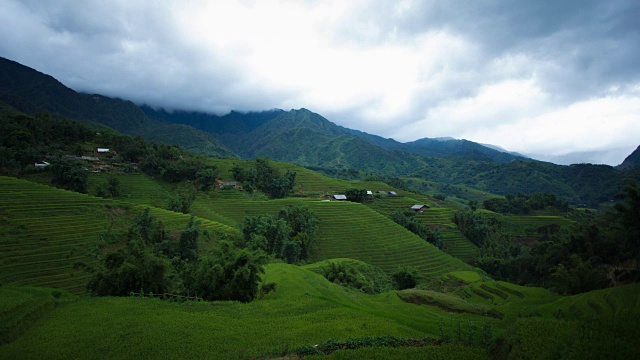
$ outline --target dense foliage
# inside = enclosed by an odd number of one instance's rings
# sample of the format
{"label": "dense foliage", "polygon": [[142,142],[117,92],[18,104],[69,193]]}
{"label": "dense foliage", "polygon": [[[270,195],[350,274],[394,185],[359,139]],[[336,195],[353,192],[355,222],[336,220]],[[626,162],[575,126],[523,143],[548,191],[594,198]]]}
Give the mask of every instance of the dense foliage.
{"label": "dense foliage", "polygon": [[269,254],[293,264],[307,260],[311,254],[315,238],[315,233],[317,226],[317,219],[308,208],[300,206],[288,206],[279,210],[277,218],[266,215],[251,217],[245,217],[242,228],[244,239],[249,248],[261,250]]}
{"label": "dense foliage", "polygon": [[483,207],[488,210],[499,213],[506,214],[520,214],[525,215],[531,213],[532,210],[556,210],[560,212],[565,212],[569,210],[569,206],[567,202],[558,200],[554,194],[546,193],[536,193],[529,195],[520,193],[516,195],[508,194],[503,198],[492,198],[483,201]]}
{"label": "dense foliage", "polygon": [[376,294],[392,290],[397,288],[391,278],[379,268],[362,262],[340,261],[330,261],[327,264],[312,270],[322,275],[328,280],[334,283],[358,290],[370,294]]}
{"label": "dense foliage", "polygon": [[[217,168],[205,163],[204,158],[192,155],[177,147],[163,144],[147,143],[140,135],[134,138],[106,129],[96,129],[91,126],[62,118],[55,118],[47,114],[32,117],[18,114],[4,114],[0,123],[0,174],[18,175],[23,172],[32,172],[36,170],[34,164],[45,160],[51,163],[54,185],[82,193],[88,193],[87,182],[88,172],[99,166],[103,170],[121,169],[126,172],[135,171],[136,166],[145,173],[171,183],[189,181],[203,191],[208,191],[213,187],[218,176]],[[116,184],[110,183],[107,188],[102,187],[95,190],[96,195],[103,197],[119,197]],[[97,156],[95,147],[107,147],[110,151],[107,155]],[[185,212],[189,208],[182,205],[176,210]],[[47,171],[50,167],[45,167],[40,171]]]}
{"label": "dense foliage", "polygon": [[198,250],[198,241],[204,234],[192,216],[187,226],[180,231],[179,239],[175,239],[164,228],[163,224],[150,215],[148,207],[140,216],[136,218],[126,234],[108,234],[103,237],[102,241],[92,252],[92,257],[96,262],[75,264],[93,274],[87,286],[92,294],[102,296],[124,296],[134,292],[196,296],[208,300],[236,300],[246,302],[253,300],[258,295],[258,285],[266,259],[264,253],[247,249],[239,249],[229,242],[221,242],[219,248],[212,254],[200,256]]}
{"label": "dense foliage", "polygon": [[539,229],[537,240],[529,246],[517,243],[505,228],[502,222],[491,216],[469,211],[455,213],[454,220],[461,232],[481,249],[481,254],[475,261],[475,265],[486,271],[494,277],[516,283],[544,286],[561,293],[570,294],[585,292],[638,278],[640,254],[640,244],[638,237],[640,226],[640,197],[637,183],[633,182],[624,188],[621,194],[625,201],[615,206],[613,211],[601,214],[593,219],[588,218],[577,222],[570,229],[564,229],[557,226],[546,226]]}
{"label": "dense foliage", "polygon": [[294,189],[296,173],[288,171],[283,175],[279,171],[269,164],[268,160],[264,158],[256,158],[252,166],[247,169],[236,164],[231,170],[233,178],[242,183],[242,187],[248,192],[252,192],[258,190],[269,195],[271,198],[284,198]]}

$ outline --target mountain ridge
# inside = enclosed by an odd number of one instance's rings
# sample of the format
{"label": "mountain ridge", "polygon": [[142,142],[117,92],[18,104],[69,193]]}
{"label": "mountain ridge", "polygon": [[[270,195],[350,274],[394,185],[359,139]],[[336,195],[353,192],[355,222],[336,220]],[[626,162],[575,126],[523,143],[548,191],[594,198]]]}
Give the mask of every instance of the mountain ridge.
{"label": "mountain ridge", "polygon": [[360,170],[365,176],[417,178],[449,185],[462,185],[497,194],[545,192],[553,193],[571,203],[593,206],[610,201],[623,185],[625,178],[640,179],[640,171],[630,171],[603,165],[580,164],[568,166],[555,165],[509,154],[467,140],[435,139],[420,139],[408,144],[340,126],[307,109],[285,111],[277,109],[263,112],[244,113],[234,112],[221,116],[183,111],[167,112],[158,108],[140,107],[129,101],[104,96],[78,93],[68,88],[52,77],[7,59],[0,59],[0,101],[24,113],[48,112],[73,119],[103,124],[129,135],[141,135],[147,139],[177,145],[209,156],[251,158],[260,156],[320,169]]}

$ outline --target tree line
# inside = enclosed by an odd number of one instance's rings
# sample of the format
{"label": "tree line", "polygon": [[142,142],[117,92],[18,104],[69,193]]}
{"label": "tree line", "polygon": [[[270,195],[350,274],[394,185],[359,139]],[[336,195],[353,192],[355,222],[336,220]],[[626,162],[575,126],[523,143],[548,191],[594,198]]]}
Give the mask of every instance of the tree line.
{"label": "tree line", "polygon": [[612,210],[579,220],[571,228],[562,228],[556,225],[549,225],[539,228],[537,240],[528,246],[515,242],[499,220],[488,215],[468,210],[455,213],[453,220],[463,234],[480,248],[480,254],[475,260],[474,264],[496,278],[524,285],[542,286],[564,294],[575,294],[640,279],[640,188],[636,182],[632,181],[618,194],[621,200]]}

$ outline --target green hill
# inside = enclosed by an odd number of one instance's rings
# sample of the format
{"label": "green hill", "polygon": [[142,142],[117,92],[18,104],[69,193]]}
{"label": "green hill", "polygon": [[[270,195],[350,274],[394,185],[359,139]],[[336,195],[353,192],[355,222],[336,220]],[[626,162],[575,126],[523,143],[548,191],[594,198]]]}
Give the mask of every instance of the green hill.
{"label": "green hill", "polygon": [[[464,311],[445,311],[443,306],[404,302],[394,292],[377,295],[368,295],[332,284],[319,275],[300,267],[284,264],[268,265],[264,279],[278,284],[277,290],[250,304],[232,302],[200,303],[170,303],[155,299],[135,297],[86,298],[60,304],[14,341],[0,347],[0,352],[8,358],[31,358],[45,356],[52,358],[151,358],[164,357],[249,358],[276,357],[294,353],[301,350],[312,351],[315,344],[323,346],[341,341],[351,345],[332,355],[346,356],[376,352],[392,358],[436,357],[443,351],[456,358],[490,358],[489,353],[479,343],[485,335],[507,337],[504,346],[495,350],[494,355],[511,357],[544,355],[549,356],[557,351],[571,352],[572,357],[592,358],[597,355],[617,358],[638,356],[639,350],[635,343],[638,330],[620,333],[615,331],[632,329],[623,322],[611,322],[607,327],[593,328],[590,324],[568,319],[558,319],[551,314],[559,309],[569,309],[588,298],[600,298],[617,305],[617,314],[628,314],[630,320],[638,318],[637,285],[564,298],[540,289],[513,286],[505,283],[474,283],[475,288],[504,293],[506,298],[491,304],[483,298],[463,300],[455,295],[440,301],[475,304],[485,301],[484,307],[506,313],[502,320]],[[365,348],[350,350],[380,337],[388,342],[394,337],[421,339],[442,336],[462,339],[447,345],[430,345],[417,348]],[[582,318],[592,318],[599,325],[601,320],[592,306],[580,306]],[[0,291],[5,302],[22,303],[21,295],[7,296],[7,292],[17,290],[2,287]],[[531,334],[534,329],[545,329],[547,333]],[[547,343],[540,348],[537,339],[546,339]],[[469,335],[474,346],[464,346]],[[50,297],[49,293],[43,292],[39,297]],[[629,344],[626,348],[617,347],[622,343]],[[606,316],[612,312],[599,312]]]}
{"label": "green hill", "polygon": [[[0,177],[0,207],[2,214],[0,225],[0,284],[53,287],[67,290],[73,293],[84,293],[88,275],[82,271],[73,268],[74,262],[87,260],[86,251],[97,243],[102,235],[119,228],[124,229],[133,216],[143,210],[147,205],[137,205],[94,197],[8,177]],[[151,207],[150,214],[163,221],[167,229],[180,229],[188,223],[189,215],[182,214]],[[222,234],[238,234],[236,229],[210,220],[200,219],[203,227],[215,237]],[[201,244],[208,248],[212,244]]]}
{"label": "green hill", "polygon": [[108,97],[96,94],[88,94],[78,93],[64,85],[49,75],[44,74],[13,61],[0,57],[0,102],[4,102],[17,110],[26,114],[49,113],[75,120],[102,124],[122,133],[134,136],[141,135],[147,139],[179,146],[207,155],[227,157],[235,155],[209,133],[196,130],[192,127],[150,119],[145,114],[140,107],[130,101]]}

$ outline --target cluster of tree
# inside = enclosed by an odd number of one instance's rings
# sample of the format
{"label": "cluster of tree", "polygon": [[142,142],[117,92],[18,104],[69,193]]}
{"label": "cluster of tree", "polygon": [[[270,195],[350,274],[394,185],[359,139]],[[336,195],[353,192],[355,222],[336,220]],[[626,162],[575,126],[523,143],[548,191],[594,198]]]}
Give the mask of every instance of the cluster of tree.
{"label": "cluster of tree", "polygon": [[418,282],[417,268],[409,267],[401,267],[390,276],[380,269],[372,265],[360,262],[352,261],[330,261],[328,264],[312,270],[324,276],[328,280],[334,283],[370,294],[378,294],[396,289],[401,290],[415,287]]}
{"label": "cluster of tree", "polygon": [[169,199],[167,210],[178,212],[181,212],[186,214],[190,212],[192,204],[196,197],[196,192],[194,188],[188,185],[184,186],[184,187],[173,192]]}
{"label": "cluster of tree", "polygon": [[287,196],[294,189],[296,173],[287,170],[285,174],[282,174],[270,164],[268,160],[264,158],[256,158],[252,166],[248,168],[244,168],[237,164],[232,167],[231,172],[234,179],[242,183],[243,189],[251,193],[257,190],[267,194],[272,198],[282,198]]}
{"label": "cluster of tree", "polygon": [[68,158],[59,158],[52,162],[51,169],[53,176],[52,182],[57,186],[73,191],[83,193],[87,193],[88,189],[88,170],[81,161],[66,159]]}
{"label": "cluster of tree", "polygon": [[345,195],[349,201],[357,202],[361,203],[366,201],[366,200],[371,198],[372,197],[367,195],[367,189],[350,188],[345,191]]}
{"label": "cluster of tree", "polygon": [[122,195],[121,184],[119,179],[113,176],[108,176],[106,185],[104,184],[98,184],[96,188],[96,196],[105,198],[109,198],[118,197]]}
{"label": "cluster of tree", "polygon": [[171,236],[162,223],[150,215],[148,207],[134,222],[125,234],[108,234],[102,237],[102,241],[90,254],[95,261],[75,264],[92,274],[87,288],[92,294],[102,296],[125,296],[133,292],[141,292],[159,294],[166,293],[201,297],[206,300],[234,300],[249,302],[255,298],[259,290],[258,286],[266,259],[264,252],[238,248],[230,242],[221,241],[219,247],[211,254],[200,256],[198,250],[198,240],[206,235],[201,229],[198,222],[192,217],[177,239]]}
{"label": "cluster of tree", "polygon": [[390,277],[380,269],[372,265],[358,262],[336,261],[332,261],[325,265],[313,270],[323,276],[328,280],[334,283],[358,290],[370,294],[376,294],[389,291],[397,288]]}
{"label": "cluster of tree", "polygon": [[300,206],[288,206],[279,210],[277,218],[267,215],[263,215],[252,217],[245,217],[242,228],[243,237],[247,246],[252,249],[258,249],[292,264],[307,260],[310,257],[315,239],[315,234],[317,226],[317,220],[315,216],[308,208]]}
{"label": "cluster of tree", "polygon": [[540,192],[529,195],[520,193],[516,195],[508,194],[503,198],[493,198],[483,201],[483,206],[485,209],[504,214],[528,215],[533,210],[554,210],[562,212],[565,212],[569,210],[569,204],[565,201],[559,200],[554,194]]}
{"label": "cluster of tree", "polygon": [[519,244],[505,231],[501,223],[494,218],[468,211],[455,214],[454,221],[464,235],[481,248],[480,256],[476,258],[475,264],[496,278],[525,285],[543,286],[564,294],[571,294],[589,291],[608,286],[620,281],[638,281],[640,270],[640,188],[634,181],[624,188],[621,194],[624,201],[616,205],[613,211],[600,214],[596,217],[583,219],[570,228],[564,229],[558,226],[551,225],[540,228],[538,238],[530,247]]}
{"label": "cluster of tree", "polygon": [[397,210],[391,214],[391,219],[395,222],[440,249],[444,249],[444,238],[438,229],[431,229],[419,220],[416,213],[411,210]]}
{"label": "cluster of tree", "polygon": [[60,155],[67,153],[76,153],[77,144],[92,140],[95,135],[95,130],[89,127],[70,120],[55,118],[45,114],[41,114],[33,117],[19,114],[3,114],[0,123],[0,173],[14,175],[36,162],[41,161],[47,156]]}

